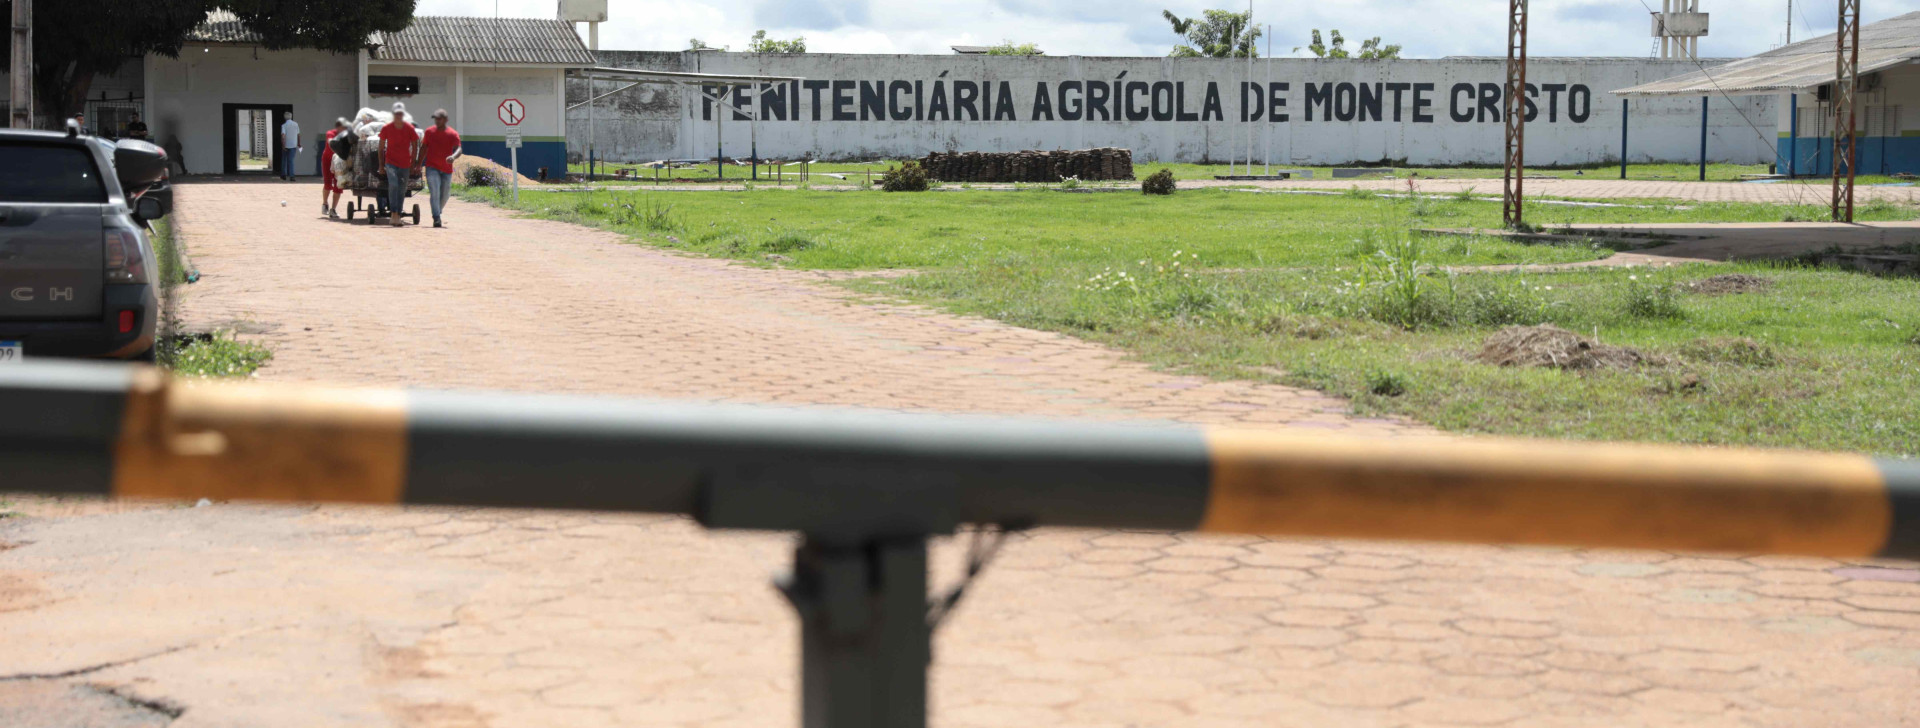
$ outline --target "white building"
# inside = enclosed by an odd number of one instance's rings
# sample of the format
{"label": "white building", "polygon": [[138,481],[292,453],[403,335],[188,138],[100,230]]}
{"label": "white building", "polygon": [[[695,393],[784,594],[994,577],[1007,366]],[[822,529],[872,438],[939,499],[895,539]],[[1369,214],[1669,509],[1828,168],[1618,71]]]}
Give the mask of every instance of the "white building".
{"label": "white building", "polygon": [[566,174],[565,70],[594,65],[594,57],[569,23],[557,20],[450,17],[418,17],[402,32],[374,36],[363,51],[345,54],[311,50],[272,51],[260,47],[260,39],[228,13],[217,12],[194,31],[178,58],[153,55],[119,77],[136,76],[143,91],[139,99],[156,142],[180,141],[184,163],[190,173],[240,174],[240,150],[246,146],[248,111],[269,111],[276,134],[273,162],[279,163],[278,126],[283,114],[290,112],[303,130],[303,149],[295,167],[303,174],[317,174],[320,143],[336,118],[353,116],[362,106],[387,111],[396,101],[405,102],[416,123],[424,124],[435,109],[447,109],[451,125],[461,131],[467,153],[507,164],[506,125],[499,119],[501,104],[513,99],[524,112],[520,169],[531,177],[544,167],[555,177]]}
{"label": "white building", "polygon": [[[1773,156],[1780,174],[1830,175],[1832,171],[1834,112],[1830,99],[1836,73],[1836,35],[1828,34],[1717,67],[1615,91],[1618,95],[1669,104],[1672,99],[1707,99],[1721,105],[1728,99],[1775,99],[1778,112],[1768,118],[1772,128],[1755,132],[1774,142]],[[1861,174],[1920,173],[1920,114],[1903,114],[1905,107],[1920,109],[1920,29],[1920,11],[1860,27],[1859,78],[1856,95],[1856,171]]]}

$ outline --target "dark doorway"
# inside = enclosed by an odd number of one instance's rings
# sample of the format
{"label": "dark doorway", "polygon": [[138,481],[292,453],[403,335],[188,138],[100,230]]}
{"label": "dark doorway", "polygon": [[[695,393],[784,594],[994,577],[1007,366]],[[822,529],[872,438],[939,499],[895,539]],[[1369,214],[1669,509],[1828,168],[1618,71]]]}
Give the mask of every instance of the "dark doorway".
{"label": "dark doorway", "polygon": [[277,175],[282,168],[283,149],[279,136],[279,128],[286,114],[293,111],[292,105],[260,104],[230,104],[223,104],[223,173],[228,175],[245,174]]}

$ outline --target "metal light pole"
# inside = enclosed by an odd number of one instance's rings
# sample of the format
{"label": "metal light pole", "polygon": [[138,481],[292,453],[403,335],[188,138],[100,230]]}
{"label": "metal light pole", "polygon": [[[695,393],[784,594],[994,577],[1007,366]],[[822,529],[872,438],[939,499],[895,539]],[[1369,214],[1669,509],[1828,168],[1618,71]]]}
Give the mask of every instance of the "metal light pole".
{"label": "metal light pole", "polygon": [[32,66],[33,53],[32,42],[32,0],[12,0],[11,46],[12,50],[10,82],[10,128],[31,128],[33,121]]}
{"label": "metal light pole", "polygon": [[1833,221],[1851,223],[1854,219],[1854,200],[1857,109],[1856,90],[1858,81],[1860,0],[1839,0],[1839,21],[1836,36],[1836,77],[1832,95],[1834,120],[1834,140],[1831,214]]}
{"label": "metal light pole", "polygon": [[1510,229],[1523,223],[1524,179],[1524,140],[1526,85],[1528,6],[1527,0],[1510,0],[1509,21],[1509,42],[1504,106],[1505,138],[1505,164],[1503,202],[1503,222]]}

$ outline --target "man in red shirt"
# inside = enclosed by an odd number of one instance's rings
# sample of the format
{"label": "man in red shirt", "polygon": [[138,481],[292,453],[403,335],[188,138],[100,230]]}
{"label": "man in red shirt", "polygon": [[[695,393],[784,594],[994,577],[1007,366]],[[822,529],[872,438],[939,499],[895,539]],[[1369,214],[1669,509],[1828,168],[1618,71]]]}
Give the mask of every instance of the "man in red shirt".
{"label": "man in red shirt", "polygon": [[404,202],[411,173],[419,156],[419,132],[408,122],[404,111],[395,109],[392,121],[384,126],[379,134],[382,158],[385,162],[385,170],[389,186],[389,217],[391,226],[401,228],[404,224],[400,215]]}
{"label": "man in red shirt", "polygon": [[453,177],[453,161],[462,155],[461,137],[457,131],[448,125],[448,112],[442,108],[433,113],[434,124],[422,133],[420,164],[425,167],[425,179],[430,195],[430,204],[435,228],[443,228],[442,213],[451,188]]}

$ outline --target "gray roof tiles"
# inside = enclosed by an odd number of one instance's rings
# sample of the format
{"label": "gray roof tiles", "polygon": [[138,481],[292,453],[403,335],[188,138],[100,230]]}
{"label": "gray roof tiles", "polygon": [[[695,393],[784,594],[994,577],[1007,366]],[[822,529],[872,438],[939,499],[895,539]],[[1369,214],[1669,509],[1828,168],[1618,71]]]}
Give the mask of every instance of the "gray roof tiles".
{"label": "gray roof tiles", "polygon": [[[1827,34],[1714,68],[1620,90],[1615,94],[1628,96],[1705,95],[1751,95],[1796,92],[1834,82],[1836,34]],[[1859,72],[1863,75],[1899,65],[1920,57],[1920,11],[1861,26],[1860,32]]]}
{"label": "gray roof tiles", "polygon": [[[586,68],[598,64],[595,55],[582,43],[572,23],[547,19],[419,16],[405,29],[396,33],[376,34],[368,40],[373,60],[477,64],[547,64]],[[187,36],[190,43],[260,44],[263,40],[229,11],[214,11]]]}

